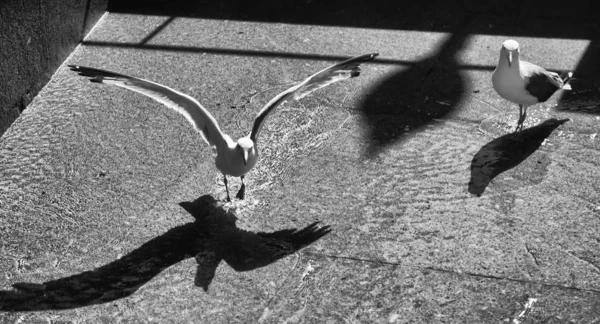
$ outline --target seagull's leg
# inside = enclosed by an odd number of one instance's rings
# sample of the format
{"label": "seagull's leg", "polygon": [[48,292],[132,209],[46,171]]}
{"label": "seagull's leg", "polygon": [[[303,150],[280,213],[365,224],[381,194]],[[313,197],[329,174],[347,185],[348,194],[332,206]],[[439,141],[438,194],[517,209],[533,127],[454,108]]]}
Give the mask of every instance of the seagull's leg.
{"label": "seagull's leg", "polygon": [[241,176],[241,183],[242,183],[240,188],[236,196],[237,199],[243,200],[245,195],[245,191],[244,176]]}
{"label": "seagull's leg", "polygon": [[230,202],[231,200],[229,194],[228,188],[228,184],[227,179],[225,174],[223,175],[224,177],[224,182],[226,189],[227,197],[227,201]]}
{"label": "seagull's leg", "polygon": [[513,134],[513,139],[517,141],[521,141],[521,137],[523,126],[524,121],[526,117],[526,111],[528,107],[520,104],[519,107],[520,110],[519,114],[519,118],[516,130]]}
{"label": "seagull's leg", "polygon": [[522,118],[521,129],[522,129],[524,121],[526,118],[527,114],[527,110],[528,106],[524,106],[523,109],[523,114]]}
{"label": "seagull's leg", "polygon": [[525,117],[524,113],[523,112],[523,105],[519,104],[519,117],[517,125],[515,132],[516,133],[520,132],[522,129],[523,124]]}
{"label": "seagull's leg", "polygon": [[523,117],[522,119],[523,113],[523,105],[519,105],[519,120],[517,122],[517,128],[515,129],[515,133],[518,133],[521,129],[521,128],[523,121]]}

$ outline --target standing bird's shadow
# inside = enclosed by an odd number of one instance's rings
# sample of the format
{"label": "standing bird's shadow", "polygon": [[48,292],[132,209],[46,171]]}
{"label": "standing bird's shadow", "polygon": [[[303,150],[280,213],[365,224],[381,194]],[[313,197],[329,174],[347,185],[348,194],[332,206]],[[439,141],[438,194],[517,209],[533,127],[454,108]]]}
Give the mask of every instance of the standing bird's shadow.
{"label": "standing bird's shadow", "polygon": [[382,79],[374,84],[359,106],[367,131],[365,135],[369,144],[365,153],[367,158],[372,158],[388,146],[392,145],[409,134],[417,131],[432,121],[447,116],[458,104],[463,96],[465,89],[465,81],[459,70],[457,55],[468,39],[468,34],[464,31],[468,18],[457,29],[439,48],[435,53],[417,62],[408,69],[400,69],[387,75]]}
{"label": "standing bird's shadow", "polygon": [[33,311],[57,309],[69,309],[105,303],[129,296],[165,269],[183,260],[194,257],[198,264],[195,284],[207,291],[220,261],[225,260],[235,271],[247,271],[266,266],[311,244],[329,233],[329,226],[320,227],[314,223],[301,230],[290,229],[277,231],[272,233],[255,233],[242,230],[236,227],[236,216],[232,213],[224,210],[211,196],[205,195],[192,202],[184,202],[179,204],[193,215],[197,221],[178,226],[153,239],[119,259],[93,270],[40,284],[34,283],[15,283],[13,291],[0,291],[0,311]]}
{"label": "standing bird's shadow", "polygon": [[518,137],[511,133],[504,135],[493,140],[482,147],[474,156],[471,163],[471,177],[468,186],[468,191],[472,194],[481,196],[489,184],[497,175],[518,165],[534,153],[556,128],[570,119],[564,119],[560,120],[551,118],[536,126],[523,130],[519,133]]}

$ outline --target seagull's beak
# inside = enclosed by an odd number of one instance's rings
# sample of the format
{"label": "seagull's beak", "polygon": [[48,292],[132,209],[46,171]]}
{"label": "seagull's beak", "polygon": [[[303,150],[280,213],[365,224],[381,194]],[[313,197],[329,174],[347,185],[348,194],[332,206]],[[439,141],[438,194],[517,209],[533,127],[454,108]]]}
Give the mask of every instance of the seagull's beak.
{"label": "seagull's beak", "polygon": [[512,61],[512,53],[510,50],[508,53],[507,60],[508,58],[508,63],[509,67],[511,67]]}
{"label": "seagull's beak", "polygon": [[248,157],[248,152],[247,150],[243,150],[243,158],[244,164],[246,167],[247,163]]}

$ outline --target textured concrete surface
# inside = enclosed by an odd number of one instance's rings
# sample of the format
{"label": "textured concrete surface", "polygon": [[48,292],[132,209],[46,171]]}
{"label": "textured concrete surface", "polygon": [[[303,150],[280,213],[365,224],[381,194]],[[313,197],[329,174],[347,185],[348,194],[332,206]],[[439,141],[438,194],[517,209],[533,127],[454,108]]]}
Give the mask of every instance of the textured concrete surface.
{"label": "textured concrete surface", "polygon": [[[261,159],[247,177],[247,200],[224,203],[225,191],[210,150],[181,116],[142,96],[125,90],[91,83],[62,66],[32,104],[0,139],[0,273],[0,317],[8,323],[60,322],[353,323],[594,323],[600,321],[600,143],[597,136],[600,115],[593,109],[596,79],[581,79],[580,98],[561,103],[562,93],[530,109],[521,141],[505,135],[516,126],[518,109],[495,94],[490,81],[502,41],[510,35],[519,41],[525,58],[556,71],[577,69],[595,40],[587,37],[596,27],[585,22],[535,36],[534,31],[555,25],[551,17],[536,17],[514,27],[505,17],[446,11],[427,19],[419,29],[295,24],[113,13],[106,15],[65,64],[88,65],[157,81],[194,96],[213,113],[224,131],[236,138],[249,132],[254,115],[276,92],[335,61],[358,54],[380,52],[378,60],[363,67],[361,76],[281,107],[266,123],[260,138]],[[314,227],[314,221],[332,229]],[[235,192],[238,179],[230,181]]]}
{"label": "textured concrete surface", "polygon": [[0,2],[0,74],[3,78],[0,82],[0,136],[8,128],[49,80],[56,70],[77,45],[105,11],[107,7],[108,0],[64,1],[33,1],[5,0]]}

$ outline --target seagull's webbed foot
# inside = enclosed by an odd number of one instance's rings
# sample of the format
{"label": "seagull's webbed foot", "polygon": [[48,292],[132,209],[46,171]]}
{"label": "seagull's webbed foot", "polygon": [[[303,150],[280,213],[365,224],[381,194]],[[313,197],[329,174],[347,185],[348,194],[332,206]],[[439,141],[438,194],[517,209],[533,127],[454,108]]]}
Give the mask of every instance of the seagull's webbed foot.
{"label": "seagull's webbed foot", "polygon": [[519,131],[515,131],[512,135],[512,140],[519,142],[522,140],[522,130],[517,130]]}
{"label": "seagull's webbed foot", "polygon": [[518,123],[513,133],[514,134],[518,134],[521,128],[521,125],[519,124]]}
{"label": "seagull's webbed foot", "polygon": [[515,130],[512,134],[512,139],[517,141],[520,140],[521,136],[520,136],[522,131],[523,125],[521,121],[519,121]]}
{"label": "seagull's webbed foot", "polygon": [[245,196],[245,191],[244,176],[240,176],[241,180],[242,183],[240,188],[236,196],[237,199],[243,200]]}
{"label": "seagull's webbed foot", "polygon": [[227,202],[231,202],[231,201],[228,189],[228,182],[225,174],[224,177],[224,182],[226,190],[227,196]]}

